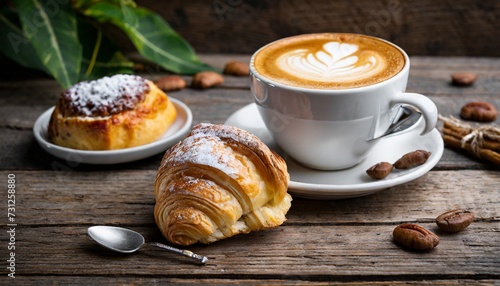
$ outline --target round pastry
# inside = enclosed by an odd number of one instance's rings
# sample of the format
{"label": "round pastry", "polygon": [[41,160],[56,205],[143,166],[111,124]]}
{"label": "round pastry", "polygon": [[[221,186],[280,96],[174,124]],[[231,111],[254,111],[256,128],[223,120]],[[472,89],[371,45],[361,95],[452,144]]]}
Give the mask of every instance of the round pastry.
{"label": "round pastry", "polygon": [[92,81],[80,82],[62,93],[53,112],[49,123],[48,132],[49,139],[55,144],[73,149],[90,150],[109,150],[127,148],[145,144],[155,141],[171,126],[175,119],[177,114],[175,107],[166,94],[150,81],[134,75],[116,75],[111,77],[106,77]]}

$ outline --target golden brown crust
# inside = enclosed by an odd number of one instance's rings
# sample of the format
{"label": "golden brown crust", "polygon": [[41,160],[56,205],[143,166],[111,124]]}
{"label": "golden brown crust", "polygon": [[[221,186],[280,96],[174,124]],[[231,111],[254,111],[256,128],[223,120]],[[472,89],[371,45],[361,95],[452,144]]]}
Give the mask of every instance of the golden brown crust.
{"label": "golden brown crust", "polygon": [[164,92],[159,89],[150,81],[146,81],[149,87],[144,95],[144,100],[136,104],[133,109],[125,110],[115,114],[106,116],[63,116],[59,103],[53,111],[49,124],[48,135],[50,140],[55,144],[73,149],[88,150],[109,150],[133,147],[149,143],[159,138],[173,123],[177,115],[175,107]]}
{"label": "golden brown crust", "polygon": [[155,181],[155,218],[158,226],[167,240],[176,244],[187,245],[199,242],[209,243],[238,234],[279,226],[286,220],[285,215],[290,207],[291,197],[287,192],[289,177],[285,161],[271,150],[255,136],[235,127],[223,125],[200,124],[194,127],[190,135],[167,151],[164,156]]}

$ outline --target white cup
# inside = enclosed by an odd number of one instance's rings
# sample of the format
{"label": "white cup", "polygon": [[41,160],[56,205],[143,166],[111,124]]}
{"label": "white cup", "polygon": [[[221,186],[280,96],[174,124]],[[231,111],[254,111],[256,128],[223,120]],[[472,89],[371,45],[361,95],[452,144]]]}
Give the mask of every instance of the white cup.
{"label": "white cup", "polygon": [[[366,158],[372,148],[384,138],[384,134],[393,122],[397,112],[402,104],[406,104],[416,107],[422,114],[425,124],[421,136],[433,130],[437,122],[438,113],[435,104],[428,98],[421,94],[405,92],[409,75],[410,63],[408,55],[400,48],[390,43],[404,54],[405,64],[401,71],[392,77],[382,82],[367,86],[344,89],[316,89],[296,87],[282,84],[265,77],[258,72],[254,65],[255,56],[260,50],[253,55],[250,61],[251,90],[257,104],[259,112],[267,128],[275,141],[286,153],[305,166],[316,169],[325,170],[335,170],[348,168],[354,166]],[[394,134],[399,135],[405,132]]]}

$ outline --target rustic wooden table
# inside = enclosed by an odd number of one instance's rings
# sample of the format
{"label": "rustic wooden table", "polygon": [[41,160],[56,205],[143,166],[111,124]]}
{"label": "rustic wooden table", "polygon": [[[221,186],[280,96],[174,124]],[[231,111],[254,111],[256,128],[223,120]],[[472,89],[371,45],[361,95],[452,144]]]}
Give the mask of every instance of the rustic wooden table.
{"label": "rustic wooden table", "polygon": [[[153,213],[154,202],[153,182],[162,154],[135,162],[108,166],[78,164],[58,159],[44,152],[36,143],[32,131],[33,124],[39,115],[54,104],[61,90],[55,81],[45,78],[25,79],[0,82],[0,171],[4,186],[0,208],[2,227],[0,238],[0,253],[2,281],[24,284],[164,284],[168,283],[219,284],[329,284],[333,283],[360,284],[455,284],[484,285],[500,283],[500,167],[480,162],[467,155],[446,149],[440,162],[427,174],[413,181],[361,198],[341,200],[317,201],[295,197],[285,223],[276,229],[238,236],[211,244],[188,247],[193,251],[207,256],[210,260],[206,266],[194,265],[189,259],[148,247],[133,255],[119,255],[101,248],[86,235],[87,227],[94,225],[111,225],[128,227],[144,234],[147,241],[164,241],[154,222]],[[436,104],[443,115],[458,115],[459,108],[468,101],[480,99],[490,101],[500,108],[500,59],[413,57],[408,90],[428,95]],[[168,93],[172,97],[181,100],[193,110],[194,124],[202,122],[223,123],[229,115],[252,101],[247,78],[227,77],[224,86],[203,91],[190,89]],[[392,229],[403,222],[418,223],[438,233],[441,243],[430,253],[417,253],[404,250],[392,243]],[[466,208],[475,212],[477,220],[466,230],[457,234],[445,234],[436,228],[434,217],[453,208]],[[464,70],[475,72],[480,76],[474,87],[460,88],[449,85],[451,72]],[[15,220],[9,223],[7,212],[7,188],[9,173],[15,175]],[[230,59],[248,60],[248,56],[206,55],[205,61],[220,67]],[[8,278],[11,252],[15,254],[15,280]],[[153,80],[161,74],[152,71],[142,75]]]}

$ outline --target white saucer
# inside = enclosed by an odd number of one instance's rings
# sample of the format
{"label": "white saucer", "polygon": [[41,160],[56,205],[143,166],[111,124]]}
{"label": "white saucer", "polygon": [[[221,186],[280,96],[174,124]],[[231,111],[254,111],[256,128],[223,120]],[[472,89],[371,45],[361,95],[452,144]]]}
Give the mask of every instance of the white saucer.
{"label": "white saucer", "polygon": [[177,111],[177,117],[172,125],[163,136],[156,141],[148,144],[130,148],[121,149],[106,151],[94,151],[80,150],[62,147],[54,144],[49,141],[47,137],[47,131],[50,118],[54,107],[47,110],[39,116],[34,125],[33,129],[34,135],[40,146],[49,153],[59,158],[76,163],[99,164],[114,164],[128,162],[146,158],[165,151],[188,135],[190,133],[192,121],[192,115],[191,111],[185,104],[180,101],[170,97],[170,99],[174,105]]}
{"label": "white saucer", "polygon": [[[226,120],[225,124],[235,126],[248,131],[257,136],[270,147],[282,155],[287,164],[290,175],[289,192],[296,196],[315,199],[340,199],[358,197],[368,195],[387,188],[406,183],[422,176],[432,169],[439,162],[444,150],[444,144],[441,136],[437,129],[423,136],[419,135],[423,127],[423,120],[413,129],[403,134],[382,139],[370,153],[369,157],[356,166],[349,169],[337,171],[321,171],[307,168],[301,165],[284,153],[275,143],[266,128],[260,116],[256,105],[252,103],[240,109],[234,113]],[[369,177],[365,171],[370,167],[378,162],[385,161],[393,163],[403,155],[416,149],[421,149],[433,152],[425,164],[408,170],[394,170],[387,178],[380,180],[375,180]]]}

